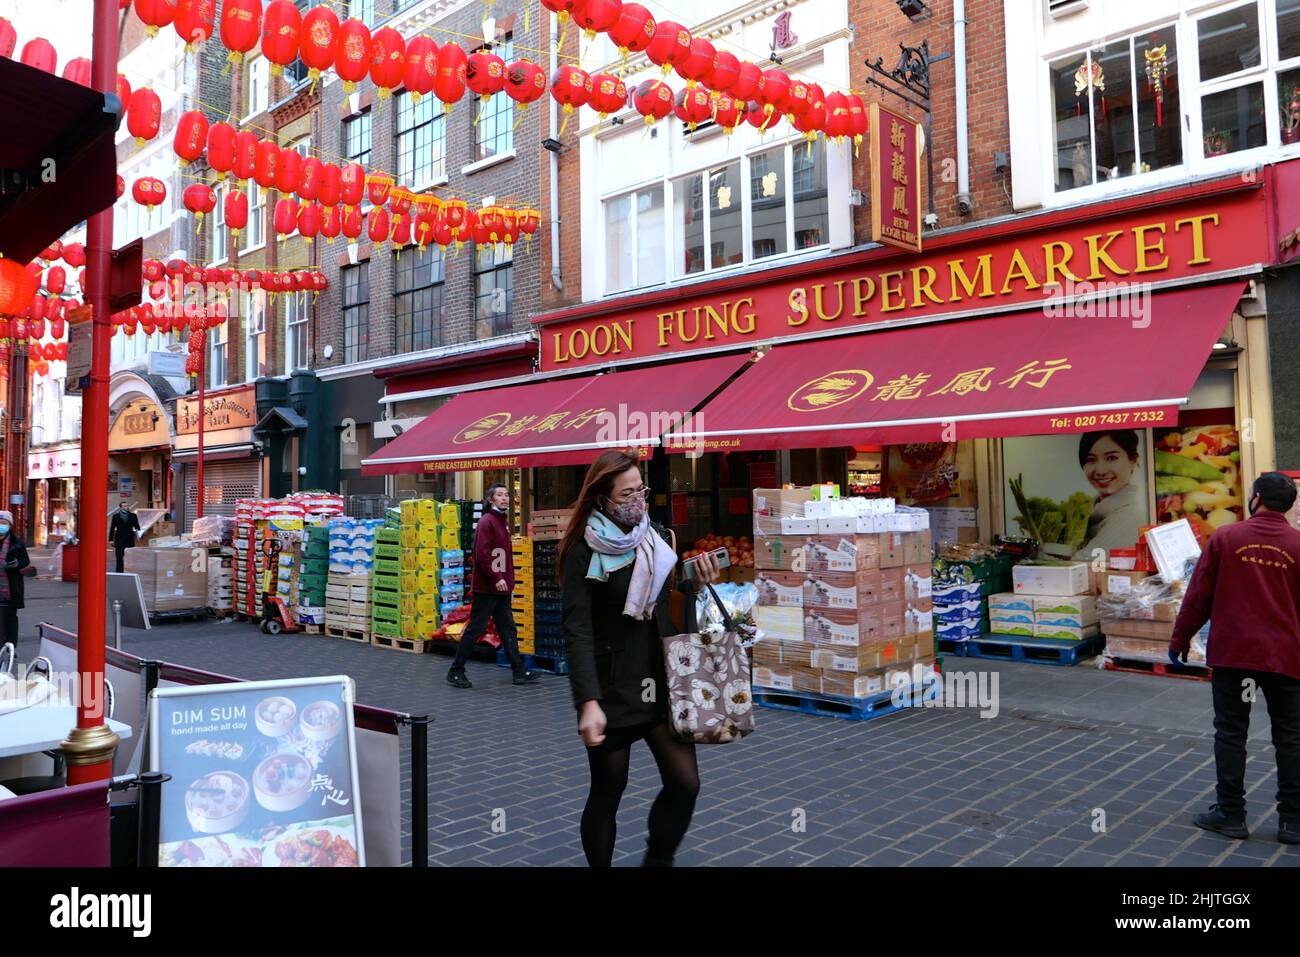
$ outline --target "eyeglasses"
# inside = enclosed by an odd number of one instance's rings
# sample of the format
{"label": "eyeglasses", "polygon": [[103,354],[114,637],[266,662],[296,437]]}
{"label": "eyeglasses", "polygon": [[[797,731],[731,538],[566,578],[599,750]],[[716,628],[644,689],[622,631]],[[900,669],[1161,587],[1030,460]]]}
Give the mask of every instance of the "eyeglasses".
{"label": "eyeglasses", "polygon": [[639,488],[630,490],[625,490],[616,496],[621,501],[627,502],[639,499],[647,499],[651,491],[649,487],[644,485]]}

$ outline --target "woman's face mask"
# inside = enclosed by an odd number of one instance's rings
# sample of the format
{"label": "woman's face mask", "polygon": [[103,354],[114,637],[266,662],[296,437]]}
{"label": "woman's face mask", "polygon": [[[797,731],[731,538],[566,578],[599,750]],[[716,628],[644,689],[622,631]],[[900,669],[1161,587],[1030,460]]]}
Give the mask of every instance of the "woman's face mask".
{"label": "woman's face mask", "polygon": [[635,498],[629,501],[619,504],[607,499],[607,513],[615,520],[625,525],[634,527],[640,524],[646,513],[646,501],[641,498]]}
{"label": "woman's face mask", "polygon": [[9,524],[5,523],[0,523],[0,537],[8,534],[11,529]]}

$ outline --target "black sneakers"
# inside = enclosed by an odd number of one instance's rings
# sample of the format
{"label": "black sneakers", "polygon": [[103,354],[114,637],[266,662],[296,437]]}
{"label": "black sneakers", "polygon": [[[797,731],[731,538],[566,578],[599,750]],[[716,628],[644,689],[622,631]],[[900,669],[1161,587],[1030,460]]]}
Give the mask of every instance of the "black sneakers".
{"label": "black sneakers", "polygon": [[[1199,828],[1220,834],[1226,837],[1239,840],[1246,839],[1249,835],[1245,822],[1244,814],[1238,815],[1229,815],[1222,811],[1217,803],[1211,805],[1209,811],[1195,815],[1192,822]],[[1297,841],[1300,841],[1300,833],[1296,833]]]}
{"label": "black sneakers", "polygon": [[447,673],[446,679],[448,683],[457,688],[468,689],[473,687],[472,683],[468,678],[463,670],[453,669]]}
{"label": "black sneakers", "polygon": [[536,684],[539,680],[539,675],[531,671],[524,671],[523,673],[514,675],[513,684],[517,686]]}
{"label": "black sneakers", "polygon": [[1277,838],[1280,843],[1291,845],[1300,845],[1300,821],[1292,821],[1280,820],[1278,829]]}

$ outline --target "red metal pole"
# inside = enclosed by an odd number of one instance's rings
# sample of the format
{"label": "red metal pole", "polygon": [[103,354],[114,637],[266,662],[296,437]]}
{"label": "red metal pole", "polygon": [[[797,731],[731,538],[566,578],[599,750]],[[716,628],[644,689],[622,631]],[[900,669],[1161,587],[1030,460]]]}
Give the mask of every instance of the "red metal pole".
{"label": "red metal pole", "polygon": [[[198,376],[198,433],[196,465],[196,518],[203,518],[204,494],[204,451],[206,411],[205,402],[206,363],[211,355],[210,351],[200,363],[200,370]],[[209,328],[207,336],[213,335],[215,330]]]}
{"label": "red metal pole", "polygon": [[[88,387],[83,394],[82,464],[83,487],[79,510],[81,565],[78,601],[78,670],[81,676],[77,726],[63,746],[68,762],[67,782],[72,785],[108,779],[117,738],[108,728],[103,707],[106,633],[105,622],[107,529],[108,421],[111,335],[109,298],[114,209],[111,205],[88,219],[86,251],[87,301],[92,311],[92,356]],[[92,63],[92,88],[103,93],[115,93],[119,43],[118,0],[94,0]]]}

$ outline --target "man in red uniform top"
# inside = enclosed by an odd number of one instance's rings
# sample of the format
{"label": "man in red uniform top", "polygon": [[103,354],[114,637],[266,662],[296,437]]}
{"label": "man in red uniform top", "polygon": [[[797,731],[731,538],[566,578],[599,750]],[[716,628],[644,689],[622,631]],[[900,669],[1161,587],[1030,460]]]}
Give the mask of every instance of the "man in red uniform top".
{"label": "man in red uniform top", "polygon": [[1192,636],[1212,617],[1206,661],[1212,671],[1218,802],[1193,818],[1196,826],[1237,839],[1247,838],[1244,779],[1250,711],[1257,692],[1263,691],[1271,722],[1278,777],[1279,842],[1300,845],[1300,533],[1289,522],[1286,515],[1297,498],[1296,486],[1289,477],[1276,472],[1262,474],[1254,483],[1248,505],[1249,520],[1220,527],[1211,537],[1193,573],[1170,643],[1170,659],[1186,661]]}

